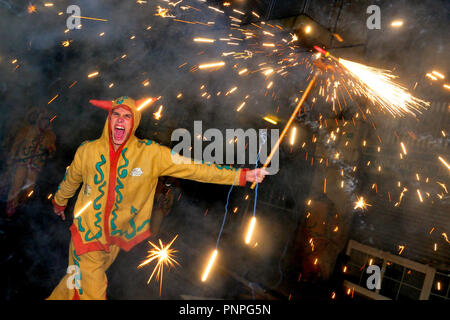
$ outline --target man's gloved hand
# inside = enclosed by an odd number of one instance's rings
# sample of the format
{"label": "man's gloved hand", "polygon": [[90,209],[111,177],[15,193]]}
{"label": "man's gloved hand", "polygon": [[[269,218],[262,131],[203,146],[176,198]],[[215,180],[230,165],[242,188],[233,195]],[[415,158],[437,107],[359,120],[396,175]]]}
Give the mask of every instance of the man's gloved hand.
{"label": "man's gloved hand", "polygon": [[56,215],[61,217],[63,221],[64,219],[65,221],[65,215],[64,213],[66,206],[61,206],[57,205],[54,199],[52,199],[53,208],[54,212]]}

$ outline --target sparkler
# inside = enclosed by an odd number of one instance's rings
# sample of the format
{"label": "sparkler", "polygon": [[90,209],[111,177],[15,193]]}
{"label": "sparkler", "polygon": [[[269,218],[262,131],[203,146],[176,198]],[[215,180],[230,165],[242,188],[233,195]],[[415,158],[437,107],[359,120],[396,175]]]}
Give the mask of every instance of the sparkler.
{"label": "sparkler", "polygon": [[147,285],[151,280],[156,273],[156,280],[160,282],[160,295],[161,295],[163,275],[164,266],[172,267],[179,264],[174,258],[173,254],[178,251],[170,248],[178,236],[177,234],[166,247],[164,246],[160,238],[159,241],[159,247],[148,240],[148,243],[154,248],[148,251],[147,260],[144,261],[137,267],[140,268],[144,266],[157,259],[157,263],[151,275],[148,280]]}

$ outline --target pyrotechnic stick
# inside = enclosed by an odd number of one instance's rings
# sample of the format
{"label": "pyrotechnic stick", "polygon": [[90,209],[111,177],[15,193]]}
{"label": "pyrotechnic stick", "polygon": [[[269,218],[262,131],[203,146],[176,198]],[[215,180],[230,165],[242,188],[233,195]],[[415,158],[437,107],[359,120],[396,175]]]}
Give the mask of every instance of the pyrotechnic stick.
{"label": "pyrotechnic stick", "polygon": [[[265,169],[268,165],[273,157],[275,153],[278,149],[281,142],[284,138],[286,136],[287,132],[292,124],[293,121],[300,110],[300,109],[306,100],[311,90],[314,86],[317,78],[319,74],[319,71],[316,71],[313,77],[310,81],[300,100],[297,105],[288,121],[283,130],[279,138],[268,157],[263,166],[262,169]],[[254,181],[250,188],[254,189],[256,185],[256,181],[255,183]]]}

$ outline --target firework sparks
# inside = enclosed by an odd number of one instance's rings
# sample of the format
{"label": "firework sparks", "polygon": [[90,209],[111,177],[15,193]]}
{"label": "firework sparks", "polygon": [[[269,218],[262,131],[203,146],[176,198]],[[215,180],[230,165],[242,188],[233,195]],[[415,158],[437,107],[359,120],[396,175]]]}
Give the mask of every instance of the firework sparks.
{"label": "firework sparks", "polygon": [[97,72],[90,73],[88,76],[88,78],[91,78],[96,76],[100,73],[96,71]]}
{"label": "firework sparks", "polygon": [[405,146],[403,142],[400,143],[403,151],[404,155],[407,155],[407,151]]}
{"label": "firework sparks", "polygon": [[417,189],[417,192],[420,202],[424,202],[423,201],[422,195],[419,189]]}
{"label": "firework sparks", "polygon": [[391,24],[392,27],[399,27],[403,26],[404,23],[403,20],[394,20]]}
{"label": "firework sparks", "polygon": [[440,156],[438,158],[447,168],[448,169],[450,170],[450,166],[445,160],[445,159]]}
{"label": "firework sparks", "polygon": [[220,61],[220,62],[211,63],[207,64],[202,64],[197,67],[200,69],[204,69],[215,68],[219,68],[225,66],[225,62],[224,61]]}
{"label": "firework sparks", "polygon": [[296,136],[296,127],[293,127],[291,133],[290,145],[294,145]]}
{"label": "firework sparks", "polygon": [[405,192],[408,191],[407,188],[403,188],[403,190],[400,195],[399,200],[394,206],[396,207],[400,205],[401,202]]}
{"label": "firework sparks", "polygon": [[171,241],[168,245],[164,246],[160,238],[159,241],[159,247],[148,240],[148,243],[154,248],[148,251],[147,260],[144,261],[137,267],[140,268],[146,265],[155,260],[157,260],[157,263],[147,283],[149,284],[156,272],[156,279],[160,284],[160,295],[161,295],[163,275],[164,266],[172,267],[175,265],[179,265],[177,261],[174,258],[173,254],[178,251],[170,248],[173,243],[177,239],[178,235],[176,235]]}
{"label": "firework sparks", "polygon": [[277,122],[271,118],[267,116],[263,118],[264,120],[275,125],[277,124]]}
{"label": "firework sparks", "polygon": [[252,217],[249,224],[245,239],[245,243],[248,244],[250,243],[253,233],[256,222],[256,218],[254,217]]}
{"label": "firework sparks", "polygon": [[161,113],[163,106],[164,105],[161,105],[158,110],[157,112],[153,113],[154,118],[157,120],[159,120],[161,117]]}
{"label": "firework sparks", "polygon": [[205,269],[201,280],[204,282],[207,280],[209,273],[213,265],[218,254],[218,250],[216,249],[215,249],[212,254],[210,258],[206,268]]}
{"label": "firework sparks", "polygon": [[215,39],[203,38],[194,38],[193,41],[195,42],[210,43],[214,43],[215,41]]}
{"label": "firework sparks", "polygon": [[386,110],[394,116],[400,116],[406,114],[410,114],[415,116],[415,112],[420,112],[421,109],[429,105],[429,103],[414,97],[406,91],[406,89],[392,81],[396,77],[388,70],[384,70],[367,66],[340,58],[338,60],[340,64],[346,68],[359,83],[358,88],[355,90],[360,94],[368,98],[372,103],[380,105],[382,109]]}
{"label": "firework sparks", "polygon": [[82,214],[92,202],[92,200],[91,200],[83,206],[75,215],[74,218],[76,218]]}
{"label": "firework sparks", "polygon": [[159,99],[149,98],[145,100],[137,107],[138,112],[139,111],[144,108],[148,106],[153,102],[156,100],[160,100]]}
{"label": "firework sparks", "polygon": [[367,210],[367,206],[371,206],[371,205],[366,203],[363,197],[362,196],[358,198],[357,202],[355,202],[355,206],[354,209],[358,209],[359,208],[363,210]]}

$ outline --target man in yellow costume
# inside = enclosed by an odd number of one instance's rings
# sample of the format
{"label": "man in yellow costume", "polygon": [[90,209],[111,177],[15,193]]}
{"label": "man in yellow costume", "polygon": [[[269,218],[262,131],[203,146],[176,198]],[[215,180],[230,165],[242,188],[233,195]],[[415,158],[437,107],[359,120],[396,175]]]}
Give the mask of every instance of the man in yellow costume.
{"label": "man in yellow costume", "polygon": [[106,299],[107,281],[106,271],[113,262],[121,249],[128,251],[136,245],[150,236],[151,214],[156,186],[160,176],[168,176],[193,180],[207,183],[244,185],[248,182],[261,182],[268,172],[262,169],[233,169],[226,166],[173,162],[172,150],[147,139],[142,140],[134,136],[142,115],[138,109],[144,102],[144,98],[136,101],[129,97],[123,96],[113,101],[89,100],[92,104],[109,111],[101,137],[96,140],[84,142],[78,147],[73,161],[66,171],[65,175],[52,201],[55,213],[65,219],[64,211],[68,201],[82,185],[74,209],[75,215],[71,228],[71,237],[68,274],[63,278],[47,299],[52,300],[75,299]]}

